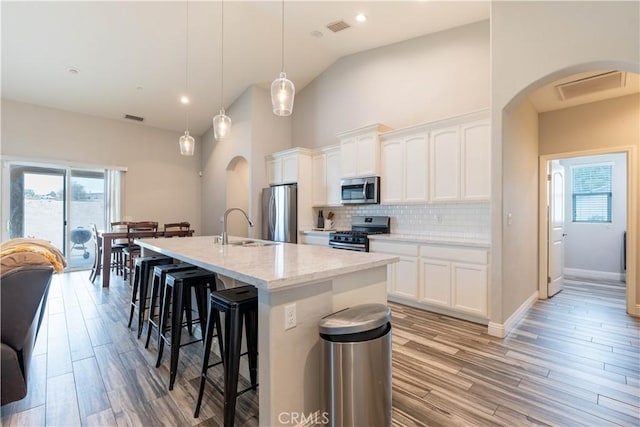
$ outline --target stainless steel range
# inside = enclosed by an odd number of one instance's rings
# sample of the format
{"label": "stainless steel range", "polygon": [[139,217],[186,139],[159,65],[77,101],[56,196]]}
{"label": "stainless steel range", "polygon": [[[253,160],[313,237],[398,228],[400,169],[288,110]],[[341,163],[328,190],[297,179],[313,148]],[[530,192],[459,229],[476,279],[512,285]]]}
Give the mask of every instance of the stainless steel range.
{"label": "stainless steel range", "polygon": [[390,231],[390,217],[386,216],[354,216],[352,219],[351,231],[339,231],[330,233],[329,240],[329,244],[332,248],[366,252],[369,252],[369,240],[367,236],[373,234],[388,234]]}

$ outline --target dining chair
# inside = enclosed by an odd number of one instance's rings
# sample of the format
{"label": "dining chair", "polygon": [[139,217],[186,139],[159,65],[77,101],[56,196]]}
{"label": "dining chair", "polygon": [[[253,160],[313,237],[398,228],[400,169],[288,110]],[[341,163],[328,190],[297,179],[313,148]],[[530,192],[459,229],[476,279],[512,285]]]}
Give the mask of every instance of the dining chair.
{"label": "dining chair", "polygon": [[123,249],[124,261],[124,276],[125,281],[129,275],[129,278],[134,270],[134,264],[135,258],[140,256],[141,251],[140,246],[134,243],[135,239],[139,238],[143,236],[148,236],[149,232],[157,233],[158,226],[158,222],[146,221],[139,222],[129,222],[127,225],[127,246]]}
{"label": "dining chair", "polygon": [[163,230],[164,237],[171,237],[175,236],[180,237],[188,237],[190,230],[190,223],[185,221],[184,222],[170,223],[165,223]]}
{"label": "dining chair", "polygon": [[[111,264],[112,269],[115,269],[116,274],[123,275],[124,273],[124,258],[123,251],[127,246],[127,239],[118,239],[113,241],[111,248],[112,257]],[[115,221],[110,223],[111,231],[117,232],[118,231],[127,231],[127,226],[129,223],[129,221]]]}

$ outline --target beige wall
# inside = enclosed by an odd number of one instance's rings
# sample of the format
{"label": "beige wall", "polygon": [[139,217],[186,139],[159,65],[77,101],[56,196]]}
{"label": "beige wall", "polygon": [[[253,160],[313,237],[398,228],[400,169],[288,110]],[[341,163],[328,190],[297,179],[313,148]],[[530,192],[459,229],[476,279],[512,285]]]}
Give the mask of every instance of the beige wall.
{"label": "beige wall", "polygon": [[489,23],[485,21],[420,37],[341,58],[296,95],[293,117],[293,146],[315,147],[338,143],[335,135],[339,132],[378,122],[397,128],[449,117],[488,108],[490,104]]}
{"label": "beige wall", "polygon": [[[203,171],[202,204],[203,229],[205,234],[220,234],[222,230],[222,218],[225,210],[231,206],[227,206],[227,169],[235,157],[240,156],[247,160],[249,171],[248,184],[244,191],[248,192],[248,212],[256,226],[248,231],[248,236],[259,238],[261,234],[260,196],[262,188],[268,186],[266,175],[265,156],[274,152],[286,149],[291,147],[291,117],[277,117],[272,113],[270,93],[263,89],[253,86],[248,89],[227,109],[227,113],[232,120],[232,128],[230,136],[223,141],[214,141],[212,128],[202,137],[203,145],[202,170]],[[229,183],[231,187],[238,188],[235,184]],[[234,217],[241,214],[233,212]]]}
{"label": "beige wall", "polygon": [[212,127],[202,136],[202,203],[203,235],[222,234],[222,218],[226,209],[227,199],[226,193],[227,185],[227,168],[235,157],[243,157],[251,164],[251,140],[252,136],[251,115],[251,90],[248,89],[228,108],[226,112],[232,120],[232,127],[230,135],[224,140],[215,141]]}
{"label": "beige wall", "polygon": [[[249,213],[249,199],[250,193],[248,190],[250,186],[249,180],[250,174],[248,161],[242,157],[235,157],[231,162],[227,169],[226,176],[226,206],[231,207],[238,207]],[[244,237],[248,237],[249,233],[249,225],[244,217],[240,212],[229,214],[228,218],[227,231],[229,235]]]}
{"label": "beige wall", "polygon": [[[538,231],[538,113],[529,101],[525,100],[505,111],[503,117],[503,137],[505,141],[503,155],[512,160],[503,164],[503,173],[510,178],[504,182],[503,192],[504,206],[502,245],[505,254],[513,254],[515,261],[503,264],[502,308],[503,313],[513,313],[519,305],[538,290],[538,247],[537,243]],[[496,299],[492,299],[492,304],[497,304]],[[511,214],[511,225],[509,221],[509,214]]]}
{"label": "beige wall", "polygon": [[503,111],[509,103],[525,98],[534,90],[559,78],[579,72],[597,69],[617,68],[636,72],[640,71],[640,5],[636,2],[522,2],[494,1],[491,5],[491,71],[492,147],[492,269],[491,295],[500,295],[504,299],[500,310],[492,311],[491,318],[493,322],[502,323],[513,314],[510,308],[520,306],[525,300],[520,300],[527,292],[504,293],[503,289],[507,286],[508,266],[521,262],[520,253],[505,250],[503,236],[508,233],[504,220],[508,207],[516,205],[519,198],[504,187],[516,178],[517,171],[504,167],[518,161],[522,153],[517,147],[510,147],[515,142],[506,138],[507,123],[503,123]]}
{"label": "beige wall", "polygon": [[[636,153],[640,153],[640,94],[635,94],[552,112],[540,114],[540,154],[553,154],[605,149],[620,147],[637,147]],[[640,305],[640,286],[636,285],[636,300]],[[640,212],[640,200],[635,208],[636,212]],[[640,265],[640,254],[637,264]]]}
{"label": "beige wall", "polygon": [[196,155],[192,157],[180,156],[178,147],[179,133],[128,123],[21,103],[2,99],[1,155],[29,160],[76,165],[117,166],[127,167],[124,216],[129,216],[136,220],[156,220],[161,223],[188,220],[199,235],[202,231],[201,216],[199,165],[200,145],[196,137]]}
{"label": "beige wall", "polygon": [[640,94],[635,94],[540,114],[540,154],[544,155],[571,152],[584,151],[609,147],[640,146]]}

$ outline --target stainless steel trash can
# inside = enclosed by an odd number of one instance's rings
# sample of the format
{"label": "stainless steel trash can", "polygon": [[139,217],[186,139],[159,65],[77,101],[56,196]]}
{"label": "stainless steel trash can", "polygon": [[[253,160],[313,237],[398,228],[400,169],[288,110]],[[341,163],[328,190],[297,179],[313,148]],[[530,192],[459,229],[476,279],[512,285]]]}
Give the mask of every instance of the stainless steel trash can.
{"label": "stainless steel trash can", "polygon": [[322,352],[322,394],[323,410],[327,413],[330,426],[391,426],[392,391],[391,386],[391,310],[383,304],[365,304],[342,310],[322,318],[319,324]]}

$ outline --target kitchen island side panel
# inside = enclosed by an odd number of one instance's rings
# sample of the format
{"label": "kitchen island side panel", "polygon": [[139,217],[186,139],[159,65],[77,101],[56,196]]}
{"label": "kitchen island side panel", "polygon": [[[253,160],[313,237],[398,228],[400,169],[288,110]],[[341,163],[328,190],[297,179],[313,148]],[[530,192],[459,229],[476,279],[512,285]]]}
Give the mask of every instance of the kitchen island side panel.
{"label": "kitchen island side panel", "polygon": [[[342,275],[305,286],[276,292],[259,291],[259,341],[260,367],[269,367],[259,371],[260,393],[260,426],[273,426],[286,424],[291,416],[303,416],[307,418],[321,410],[321,353],[318,323],[321,318],[336,311],[352,306],[369,303],[387,303],[386,286],[387,266]],[[296,303],[297,324],[295,328],[284,330],[285,306]]]}

